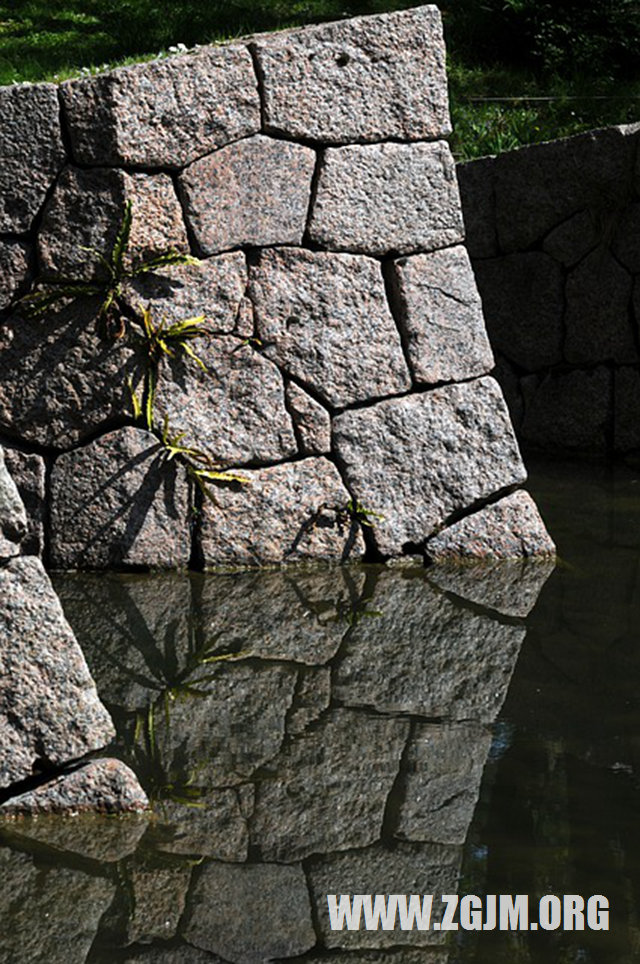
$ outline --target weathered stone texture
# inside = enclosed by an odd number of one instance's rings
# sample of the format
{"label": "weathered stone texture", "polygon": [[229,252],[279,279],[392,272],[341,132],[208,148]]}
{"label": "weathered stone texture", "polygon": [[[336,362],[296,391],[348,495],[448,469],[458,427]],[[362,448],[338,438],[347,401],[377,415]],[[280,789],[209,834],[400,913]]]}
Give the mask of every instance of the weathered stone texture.
{"label": "weathered stone texture", "polygon": [[118,568],[140,565],[155,568],[185,568],[190,556],[189,507],[188,485],[183,470],[173,462],[165,462],[162,445],[146,430],[129,427],[108,434],[82,448],[60,456],[54,464],[51,480],[51,563],[53,568]]}
{"label": "weathered stone texture", "polygon": [[364,544],[359,527],[345,512],[350,496],[333,464],[325,458],[310,458],[305,460],[242,473],[250,482],[242,486],[219,486],[211,490],[213,503],[205,504],[202,528],[202,548],[206,567],[221,566],[254,566],[313,561],[343,562],[357,559],[364,554]]}
{"label": "weathered stone texture", "polygon": [[301,866],[284,866],[269,864],[237,866],[211,863],[204,868],[192,893],[183,932],[186,939],[198,947],[219,955],[232,964],[258,964],[263,961],[302,954],[317,942],[312,924],[310,900],[304,873]]}
{"label": "weathered stone texture", "polygon": [[408,732],[407,721],[381,719],[347,710],[339,710],[326,717],[310,731],[293,740],[271,764],[278,776],[259,785],[250,838],[265,860],[292,861],[319,852],[329,852],[365,846],[380,839],[386,802],[397,775]]}
{"label": "weathered stone texture", "polygon": [[330,667],[303,669],[299,675],[294,704],[287,720],[287,733],[298,737],[328,709],[331,697],[331,671]]}
{"label": "weathered stone texture", "polygon": [[316,161],[315,152],[304,146],[257,135],[219,150],[197,161],[182,174],[179,181],[187,221],[199,248],[205,256],[240,245],[300,244],[304,233],[311,192],[311,183]]}
{"label": "weathered stone texture", "polygon": [[64,617],[60,604],[39,560],[32,558],[13,559],[0,570],[0,597],[3,601],[0,616],[0,647],[2,666],[0,677],[0,728],[2,732],[2,752],[0,758],[0,785],[4,787],[30,776],[43,766],[62,764],[107,744],[115,734],[109,715],[100,702],[83,656]]}
{"label": "weathered stone texture", "polygon": [[133,351],[120,341],[113,344],[99,339],[95,330],[95,319],[100,305],[99,298],[80,298],[75,301],[49,310],[45,319],[28,319],[16,315],[5,322],[12,336],[9,345],[0,352],[0,427],[7,436],[49,447],[61,448],[76,444],[111,418],[130,410],[130,399],[126,384],[129,377],[136,379],[138,365]]}
{"label": "weathered stone texture", "polygon": [[37,815],[21,815],[19,820],[4,824],[5,830],[10,832],[12,839],[31,841],[66,856],[73,854],[105,864],[119,862],[134,853],[152,818],[149,812],[137,814],[128,813],[121,818],[104,820],[104,813],[80,813],[75,813],[44,820]]}
{"label": "weathered stone texture", "polygon": [[437,562],[455,559],[515,559],[536,556],[554,556],[555,547],[547,532],[534,501],[528,493],[522,490],[511,494],[450,526],[428,541],[426,551],[428,557]]}
{"label": "weathered stone texture", "polygon": [[502,355],[497,355],[495,367],[492,374],[502,390],[509,412],[512,424],[518,438],[520,437],[520,432],[524,411],[524,404],[520,384],[520,377],[515,367]]}
{"label": "weathered stone texture", "polygon": [[179,167],[206,153],[231,141],[255,132],[260,129],[260,104],[251,57],[246,48],[240,45],[208,48],[182,56],[125,67],[96,77],[66,81],[60,88],[75,159],[84,164],[140,165],[146,167]]}
{"label": "weathered stone texture", "polygon": [[391,277],[398,303],[397,317],[405,342],[409,362],[415,381],[425,384],[459,380],[485,374],[493,367],[493,357],[485,329],[482,306],[467,253],[463,246],[455,247],[400,260],[393,264]]}
{"label": "weathered stone texture", "polygon": [[27,244],[20,242],[14,242],[10,243],[0,242],[0,277],[2,281],[2,286],[0,290],[0,309],[6,309],[11,303],[15,299],[24,292],[26,283],[29,277],[29,261],[30,249]]}
{"label": "weathered stone texture", "polygon": [[16,485],[20,498],[24,505],[27,515],[26,533],[21,540],[22,554],[41,556],[44,548],[44,523],[46,508],[45,476],[46,472],[44,459],[40,456],[5,447],[4,451],[5,463]]}
{"label": "weathered stone texture", "polygon": [[563,279],[561,267],[549,256],[541,252],[525,252],[474,263],[474,270],[485,314],[486,324],[492,347],[523,368],[530,371],[562,362],[563,322]]}
{"label": "weathered stone texture", "polygon": [[296,454],[297,449],[291,418],[285,407],[283,380],[276,366],[251,347],[232,335],[202,339],[193,346],[207,369],[202,369],[190,359],[165,362],[160,372],[156,398],[156,410],[161,418],[166,414],[171,431],[185,433],[182,443],[206,451],[214,461],[227,464],[238,464],[280,460]]}
{"label": "weathered stone texture", "polygon": [[[237,318],[246,288],[247,274],[245,258],[242,253],[237,252],[203,260],[197,265],[184,265],[163,269],[162,274],[145,274],[125,284],[124,297],[138,312],[150,304],[153,318],[156,323],[163,319],[173,322],[204,315],[207,322],[206,329],[222,333],[230,333],[235,330]],[[197,353],[199,345],[197,341],[191,345]]]}
{"label": "weathered stone texture", "polygon": [[491,729],[473,723],[463,724],[422,724],[416,727],[405,757],[406,772],[403,782],[403,794],[394,834],[404,839],[449,844],[464,844],[478,798],[483,772],[492,739]]}
{"label": "weathered stone texture", "polygon": [[636,368],[624,367],[614,371],[614,446],[616,452],[625,453],[636,450],[640,448],[640,373]]}
{"label": "weathered stone texture", "polygon": [[35,789],[12,798],[0,806],[0,815],[51,814],[78,813],[84,811],[107,813],[140,812],[148,808],[149,802],[132,771],[119,760],[106,758],[92,761]]}
{"label": "weathered stone texture", "polygon": [[262,252],[257,265],[251,268],[249,291],[254,307],[258,334],[264,345],[265,354],[290,374],[307,384],[328,404],[334,407],[408,390],[411,384],[398,333],[388,306],[380,266],[371,259],[358,256],[288,249]]}
{"label": "weathered stone texture", "polygon": [[330,416],[326,409],[306,392],[293,382],[288,382],[285,391],[286,402],[299,438],[302,453],[308,455],[322,455],[330,452],[331,444],[331,427]]}
{"label": "weathered stone texture", "polygon": [[44,866],[29,855],[3,849],[0,853],[0,868],[3,885],[0,896],[0,959],[7,963],[46,962],[50,964],[85,964],[98,930],[100,920],[115,896],[115,886],[110,880],[85,874],[71,868]]}
{"label": "weathered stone texture", "polygon": [[0,171],[0,233],[22,233],[28,231],[65,159],[65,155],[60,128],[59,107],[56,87],[51,84],[25,85],[4,86],[0,91],[0,105],[2,152],[2,163]]}
{"label": "weathered stone texture", "polygon": [[385,570],[380,576],[370,599],[369,608],[377,616],[357,623],[345,643],[333,675],[333,699],[346,706],[370,707],[379,712],[410,714],[432,719],[494,721],[502,706],[525,634],[525,628],[500,624],[493,618],[456,605],[430,585],[426,577],[401,579],[392,571]]}
{"label": "weathered stone texture", "polygon": [[454,162],[446,141],[427,144],[400,144],[358,145],[327,149],[322,163],[309,228],[310,239],[326,248],[373,254],[397,253],[402,254],[432,250],[459,242],[463,239],[463,225]]}
{"label": "weathered stone texture", "polygon": [[371,530],[378,549],[385,554],[399,554],[405,544],[421,544],[454,512],[468,507],[507,486],[523,482],[526,476],[501,392],[493,379],[484,378],[473,382],[443,387],[423,394],[381,402],[373,407],[344,413],[333,420],[334,444],[351,491],[364,506],[383,516]]}
{"label": "weathered stone texture", "polygon": [[[391,851],[380,845],[345,854],[337,854],[315,860],[311,863],[309,874],[312,900],[316,913],[322,942],[327,948],[366,949],[414,945],[422,946],[443,943],[446,934],[430,930],[384,930],[368,931],[362,923],[360,930],[331,930],[327,904],[327,894],[373,894],[436,895],[456,893],[462,855],[461,848],[446,845],[397,843]],[[441,921],[444,905],[434,896],[432,921]]]}
{"label": "weathered stone texture", "polygon": [[38,242],[40,264],[43,274],[77,280],[106,276],[98,254],[108,258],[119,230],[127,202],[131,200],[133,216],[128,260],[157,254],[170,247],[188,253],[189,247],[181,209],[170,177],[165,174],[151,175],[104,168],[91,170],[67,167],[60,176],[54,192],[46,206]]}
{"label": "weathered stone texture", "polygon": [[25,509],[15,482],[6,463],[5,453],[0,446],[0,560],[16,556],[20,553],[22,540],[26,537],[28,525]]}
{"label": "weathered stone texture", "polygon": [[566,284],[566,297],[567,305],[565,317],[566,331],[565,354],[567,361],[580,364],[594,364],[610,361],[621,363],[638,361],[638,356],[629,316],[632,281],[628,273],[605,248],[599,247],[586,257],[568,276]]}
{"label": "weathered stone texture", "polygon": [[301,138],[308,138],[330,143],[383,140],[389,138],[413,140],[445,136],[450,133],[444,47],[439,11],[433,6],[424,6],[417,10],[354,19],[256,39],[254,46],[263,81],[266,129]]}
{"label": "weathered stone texture", "polygon": [[541,448],[601,452],[606,449],[612,414],[611,383],[612,374],[604,365],[590,370],[578,370],[555,374],[551,373],[539,381],[534,375],[521,381],[525,403],[525,413],[521,430],[523,440]]}

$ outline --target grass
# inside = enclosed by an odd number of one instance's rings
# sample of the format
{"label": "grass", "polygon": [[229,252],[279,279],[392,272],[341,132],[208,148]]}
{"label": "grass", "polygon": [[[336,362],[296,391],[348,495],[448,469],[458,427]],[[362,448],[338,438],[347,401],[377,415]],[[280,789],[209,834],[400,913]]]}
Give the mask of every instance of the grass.
{"label": "grass", "polygon": [[[0,85],[20,81],[61,80],[106,67],[148,59],[198,44],[216,42],[258,31],[418,6],[421,0],[266,0],[259,4],[252,0],[228,0],[222,2],[143,0],[0,0]],[[561,57],[553,73],[540,76],[522,67],[475,63],[468,37],[459,37],[454,5],[443,1],[448,48],[451,109],[454,126],[453,151],[458,159],[472,158],[591,129],[640,119],[640,79],[613,77],[602,71],[563,73]]]}

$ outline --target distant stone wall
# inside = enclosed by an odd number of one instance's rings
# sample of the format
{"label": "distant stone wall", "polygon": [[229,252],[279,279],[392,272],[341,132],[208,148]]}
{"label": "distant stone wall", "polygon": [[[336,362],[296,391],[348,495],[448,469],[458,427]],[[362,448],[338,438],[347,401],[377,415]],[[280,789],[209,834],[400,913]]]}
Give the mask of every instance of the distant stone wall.
{"label": "distant stone wall", "polygon": [[[450,133],[443,43],[439,12],[432,6],[260,37],[61,84],[0,89],[0,126],[5,160],[0,170],[0,262],[3,272],[0,368],[0,430],[18,486],[35,507],[30,537],[52,568],[235,566],[324,559],[335,561],[428,552],[431,538],[452,526],[433,549],[435,555],[523,555],[552,552],[552,546],[529,497],[512,495],[526,477],[501,391],[489,376],[494,363],[466,250],[454,164],[445,137]],[[141,392],[146,350],[135,323],[148,302],[156,320],[205,315],[212,336],[195,345],[207,369],[167,356],[159,367],[153,433],[131,414],[130,386]],[[202,258],[200,266],[178,266],[122,284],[107,332],[95,324],[106,267],[129,201],[133,211],[128,264],[170,248]],[[160,439],[165,417],[169,432],[243,474],[250,484],[213,487],[206,501]],[[36,279],[93,283],[96,290],[54,305],[34,321],[17,301]]]}
{"label": "distant stone wall", "polygon": [[497,358],[496,376],[505,393],[519,440],[525,448],[622,456],[640,450],[640,163],[638,159],[640,124],[603,130],[458,165],[458,172],[469,251],[482,300],[488,333]]}

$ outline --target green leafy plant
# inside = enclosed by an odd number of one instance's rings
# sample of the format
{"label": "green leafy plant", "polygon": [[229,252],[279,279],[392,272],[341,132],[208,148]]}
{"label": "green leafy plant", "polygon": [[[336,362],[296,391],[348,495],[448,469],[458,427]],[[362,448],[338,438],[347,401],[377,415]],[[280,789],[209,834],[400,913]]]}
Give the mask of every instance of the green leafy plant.
{"label": "green leafy plant", "polygon": [[371,528],[374,526],[375,522],[371,520],[383,521],[385,517],[381,514],[367,508],[357,500],[351,499],[346,505],[344,511],[347,516],[357,521],[362,525]]}
{"label": "green leafy plant", "polygon": [[[112,338],[120,338],[125,336],[128,307],[121,302],[123,285],[126,281],[176,265],[200,264],[197,258],[170,248],[154,256],[132,260],[129,267],[127,259],[130,245],[133,216],[132,202],[128,201],[112,248],[107,256],[94,248],[84,246],[80,249],[96,256],[105,273],[105,279],[86,282],[62,278],[54,280],[37,279],[35,285],[36,289],[22,298],[21,304],[29,317],[39,317],[58,302],[84,296],[98,296],[102,299],[97,315],[100,334]],[[188,324],[196,319],[189,319],[182,324]]]}

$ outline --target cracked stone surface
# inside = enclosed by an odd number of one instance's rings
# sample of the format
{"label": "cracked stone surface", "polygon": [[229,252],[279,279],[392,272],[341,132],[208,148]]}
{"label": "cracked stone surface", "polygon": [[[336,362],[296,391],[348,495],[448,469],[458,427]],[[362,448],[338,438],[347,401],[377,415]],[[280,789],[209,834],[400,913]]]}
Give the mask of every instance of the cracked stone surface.
{"label": "cracked stone surface", "polygon": [[168,726],[164,718],[164,705],[157,714],[157,742],[167,767],[174,761],[180,767],[185,759],[198,775],[198,783],[210,789],[233,786],[246,781],[256,769],[276,755],[284,739],[286,714],[292,703],[296,681],[296,671],[284,665],[262,665],[258,667],[231,663],[212,664],[193,674],[190,681],[194,685],[201,676],[212,677],[200,687],[207,695],[199,699],[178,699],[172,703]]}
{"label": "cracked stone surface", "polygon": [[186,568],[190,557],[189,506],[188,484],[183,470],[173,462],[166,463],[162,446],[152,434],[142,429],[128,427],[110,433],[80,449],[61,455],[54,464],[51,476],[51,502],[50,511],[51,539],[50,552],[52,569],[118,568],[139,565],[162,569]]}
{"label": "cracked stone surface", "polygon": [[258,135],[216,151],[197,161],[183,172],[179,180],[186,220],[201,251],[208,255],[240,245],[300,244],[304,233],[316,160],[315,152],[307,147]]}
{"label": "cracked stone surface", "polygon": [[75,814],[83,811],[114,814],[142,812],[150,807],[148,799],[132,770],[119,760],[105,758],[92,761],[72,772],[61,776],[36,789],[11,798],[0,806],[0,815]]}
{"label": "cracked stone surface", "polygon": [[260,129],[260,104],[251,57],[245,46],[230,44],[222,47],[210,47],[181,56],[124,67],[99,76],[66,81],[60,88],[75,159],[83,164],[141,165],[145,167],[180,167],[218,147]]}
{"label": "cracked stone surface", "polygon": [[12,560],[0,570],[0,597],[4,601],[0,618],[0,637],[3,671],[0,681],[0,717],[2,733],[2,752],[0,756],[0,786],[4,787],[30,776],[41,763],[59,765],[107,745],[115,733],[111,719],[99,699],[84,658],[66,621],[60,604],[40,561],[32,556]]}
{"label": "cracked stone surface", "polygon": [[421,724],[417,726],[407,749],[402,801],[394,833],[403,839],[448,844],[464,844],[479,795],[483,771],[492,741],[492,734],[489,728],[471,724]]}
{"label": "cracked stone surface", "polygon": [[15,298],[25,293],[26,285],[30,275],[29,263],[30,247],[23,242],[0,242],[0,273],[3,283],[0,293],[0,309],[6,309]]}
{"label": "cracked stone surface", "polygon": [[[442,943],[445,935],[435,931],[403,930],[384,931],[350,930],[331,931],[327,906],[327,894],[450,894],[456,892],[463,850],[459,847],[431,844],[398,843],[392,851],[379,844],[364,850],[318,858],[311,863],[309,873],[312,900],[317,916],[322,943],[328,948],[363,949],[392,947],[400,945],[430,945]],[[432,920],[441,920],[443,905],[434,897]]]}
{"label": "cracked stone surface", "polygon": [[21,544],[27,533],[28,523],[26,512],[17,487],[6,463],[6,456],[4,450],[0,446],[0,560],[19,555],[21,550]]}
{"label": "cracked stone surface", "polygon": [[350,497],[334,464],[327,459],[320,457],[249,471],[242,471],[249,483],[239,486],[219,486],[211,490],[211,500],[204,506],[202,523],[201,542],[206,569],[218,566],[255,566],[324,561],[333,563],[356,561],[363,556],[365,547],[359,525],[345,511]]}
{"label": "cracked stone surface", "polygon": [[328,709],[331,698],[331,672],[330,667],[301,669],[298,679],[294,704],[287,720],[287,733],[298,737]]}
{"label": "cracked stone surface", "polygon": [[177,359],[161,368],[156,397],[156,409],[161,419],[166,414],[172,431],[186,433],[182,443],[205,451],[217,462],[228,465],[279,460],[296,455],[297,449],[291,418],[285,407],[283,379],[275,365],[250,346],[233,336],[220,336],[197,341],[193,347],[206,366],[204,371],[190,359]]}
{"label": "cracked stone surface", "polygon": [[0,233],[22,233],[28,231],[65,159],[65,154],[60,126],[60,113],[56,86],[52,84],[22,85],[3,86],[0,92],[0,116],[2,120],[2,167],[0,171]]}
{"label": "cracked stone surface", "polygon": [[433,250],[463,241],[464,231],[454,162],[447,142],[436,143],[356,145],[327,149],[322,163],[309,226],[310,239],[323,247],[379,255],[395,252],[402,254]]}
{"label": "cracked stone surface", "polygon": [[14,448],[4,447],[5,464],[16,485],[21,500],[27,512],[26,532],[21,541],[22,554],[41,556],[44,548],[44,521],[46,509],[45,474],[45,461],[41,456],[24,452]]}
{"label": "cracked stone surface", "polygon": [[408,390],[411,384],[397,329],[387,303],[380,265],[371,259],[353,255],[286,249],[263,251],[250,271],[250,294],[254,307],[258,335],[264,344],[264,353],[285,371],[309,386],[329,405],[335,407]]}
{"label": "cracked stone surface", "polygon": [[[194,888],[183,933],[187,941],[212,953],[218,954],[231,964],[258,964],[263,961],[302,954],[317,942],[312,922],[308,889],[302,867],[298,865],[286,866],[271,864],[237,866],[211,863],[204,868]],[[238,908],[242,908],[243,914],[238,914]]]}
{"label": "cracked stone surface", "polygon": [[180,205],[169,175],[132,173],[106,168],[86,169],[67,167],[61,174],[53,194],[47,203],[38,240],[38,250],[42,274],[76,280],[105,277],[105,270],[97,254],[83,249],[88,247],[108,258],[115,242],[128,201],[132,202],[132,219],[131,238],[126,261],[130,266],[133,259],[153,256],[169,248],[188,253],[189,247]]}
{"label": "cracked stone surface", "polygon": [[254,45],[264,87],[264,113],[266,129],[305,139],[313,139],[329,143],[352,141],[376,141],[388,138],[425,139],[448,135],[451,131],[449,119],[444,47],[440,15],[434,6],[424,6],[419,9],[326,24],[306,29],[256,38]]}
{"label": "cracked stone surface", "polygon": [[258,786],[256,805],[251,827],[251,842],[258,846],[263,859],[287,862],[306,857],[314,853],[350,849],[374,843],[380,838],[386,802],[397,775],[408,732],[408,721],[383,719],[347,710],[337,710],[321,720],[313,729],[292,740],[270,764],[276,775]]}
{"label": "cracked stone surface", "polygon": [[376,521],[371,535],[380,551],[388,555],[399,554],[405,544],[420,544],[448,519],[451,513],[470,506],[507,486],[524,482],[526,475],[501,391],[493,379],[483,378],[473,382],[447,386],[405,398],[383,401],[371,407],[342,413],[333,421],[333,441],[350,489],[363,505],[385,517]]}
{"label": "cracked stone surface", "polygon": [[543,250],[565,266],[571,267],[578,262],[598,244],[598,218],[594,212],[588,209],[584,209],[560,224],[548,234],[543,243]]}
{"label": "cracked stone surface", "polygon": [[130,410],[130,399],[126,383],[129,376],[137,382],[139,367],[133,350],[119,342],[111,343],[100,340],[95,331],[95,320],[100,302],[98,298],[79,298],[73,302],[52,308],[44,319],[28,319],[15,315],[4,322],[12,336],[10,344],[0,352],[0,428],[7,436],[49,447],[62,448],[76,444],[114,417]]}
{"label": "cracked stone surface", "polygon": [[425,384],[465,379],[489,373],[495,362],[486,332],[481,303],[468,255],[463,245],[393,262],[391,278],[397,301],[399,325],[404,337],[409,362],[415,381]]}
{"label": "cracked stone surface", "polygon": [[384,713],[407,713],[432,719],[494,721],[502,705],[526,631],[523,627],[501,624],[490,616],[456,606],[429,583],[426,577],[398,579],[397,573],[385,570],[380,575],[369,596],[369,609],[375,616],[357,623],[345,643],[334,673],[332,695],[341,704],[358,707],[367,706]]}
{"label": "cracked stone surface", "polygon": [[562,362],[563,326],[563,277],[561,268],[550,256],[542,252],[525,252],[477,262],[474,267],[478,287],[484,308],[487,329],[493,348],[526,370],[533,370]]}
{"label": "cracked stone surface", "polygon": [[[147,274],[127,283],[124,290],[124,298],[139,311],[151,304],[153,317],[156,323],[162,319],[173,322],[204,315],[207,323],[207,329],[222,333],[230,333],[234,331],[246,287],[247,275],[245,256],[241,253],[235,252],[203,260],[197,265],[179,265],[163,270],[161,274]],[[191,345],[197,354],[201,342],[197,340]]]}
{"label": "cracked stone surface", "polygon": [[520,490],[509,495],[450,526],[428,541],[425,548],[428,557],[436,562],[457,559],[518,559],[536,556],[555,556],[555,547],[545,527],[535,502],[527,492]]}
{"label": "cracked stone surface", "polygon": [[525,409],[521,432],[523,440],[536,447],[560,450],[604,451],[612,413],[611,371],[603,365],[590,370],[578,370],[550,374],[539,380],[534,377],[522,381]]}
{"label": "cracked stone surface", "polygon": [[5,962],[46,961],[50,964],[85,964],[98,930],[100,920],[115,895],[115,886],[110,880],[86,874],[72,868],[44,866],[26,854],[12,852],[4,848],[0,853],[0,863],[3,885],[0,901],[0,918],[3,924],[0,934],[0,956]]}
{"label": "cracked stone surface", "polygon": [[330,416],[326,409],[306,392],[293,382],[289,382],[284,390],[288,409],[290,413],[299,436],[302,453],[308,455],[321,455],[330,453],[331,443],[331,427]]}

